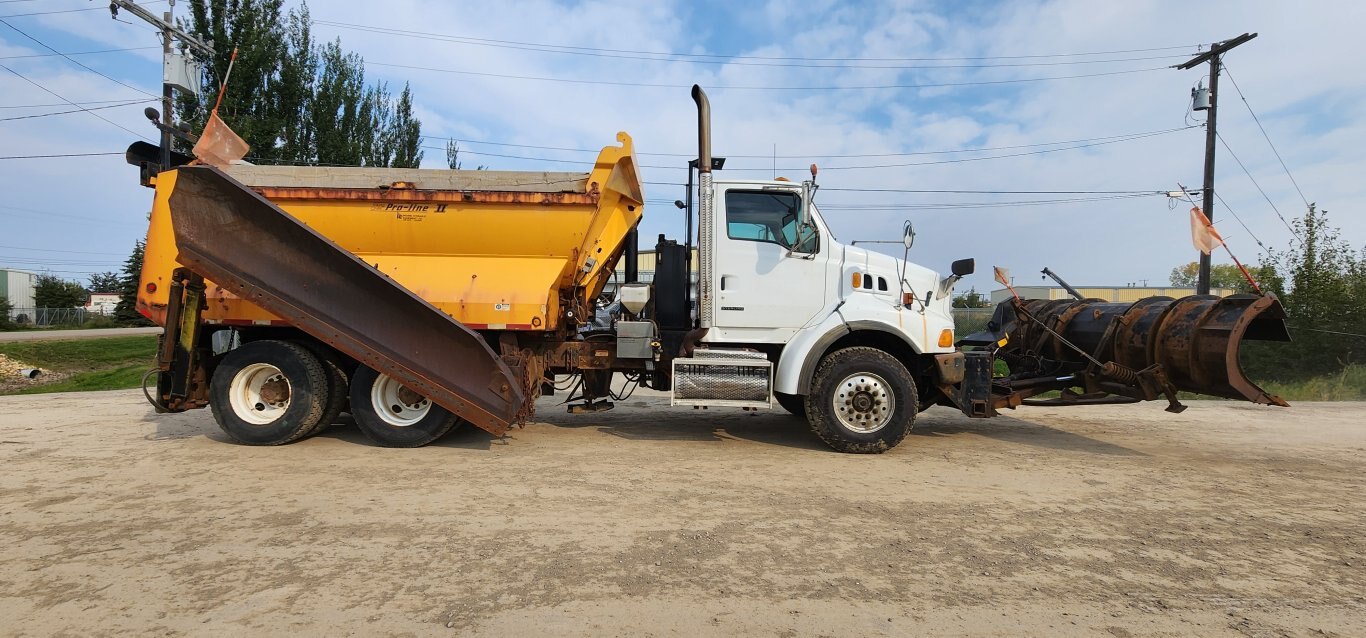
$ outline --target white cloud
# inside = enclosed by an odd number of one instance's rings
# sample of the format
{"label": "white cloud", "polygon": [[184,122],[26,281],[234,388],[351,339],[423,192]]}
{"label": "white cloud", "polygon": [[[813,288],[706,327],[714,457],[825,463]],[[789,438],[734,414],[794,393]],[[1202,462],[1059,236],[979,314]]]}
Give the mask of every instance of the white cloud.
{"label": "white cloud", "polygon": [[[960,147],[1023,145],[1183,127],[1187,93],[1202,71],[1161,71],[1047,82],[915,90],[755,91],[721,89],[726,85],[811,86],[960,82],[1050,76],[1169,65],[1170,59],[1099,65],[900,71],[888,69],[816,69],[787,66],[687,64],[458,44],[318,26],[318,38],[338,37],[369,61],[512,75],[680,85],[675,89],[524,81],[370,65],[370,74],[396,87],[411,80],[429,144],[440,148],[444,136],[466,140],[466,165],[567,170],[573,165],[492,157],[478,152],[591,161],[592,154],[480,145],[468,140],[591,149],[611,143],[616,130],[630,131],[642,153],[689,153],[695,145],[695,115],[685,87],[697,81],[711,92],[717,154],[732,157],[726,177],[769,176],[735,169],[768,167],[775,144],[778,155],[906,153]],[[1338,213],[1334,220],[1354,244],[1366,244],[1366,220],[1349,213],[1362,194],[1365,79],[1355,69],[1363,48],[1351,30],[1366,10],[1355,3],[1102,3],[1062,0],[970,9],[924,3],[746,3],[725,12],[681,2],[562,3],[534,0],[499,3],[430,3],[395,0],[376,13],[374,3],[338,0],[311,6],[316,19],[493,39],[603,49],[732,53],[768,57],[840,58],[970,57],[1125,50],[1206,42],[1258,30],[1261,36],[1227,56],[1230,67],[1309,198]],[[1193,258],[1183,208],[1156,198],[1037,207],[896,211],[830,211],[830,220],[842,238],[897,237],[902,217],[915,220],[921,238],[912,258],[937,269],[964,255],[1027,274],[1047,264],[1079,284],[1164,280],[1170,267]],[[910,204],[987,201],[993,196],[840,192],[834,188],[1031,190],[1174,189],[1177,182],[1199,187],[1204,135],[1195,129],[1141,140],[992,161],[841,171],[839,165],[925,162],[947,156],[820,159],[823,204]],[[41,207],[61,191],[63,205],[87,215],[137,219],[150,194],[136,185],[135,170],[110,159],[6,163],[0,179],[14,206]],[[82,113],[0,125],[0,142],[9,155],[23,149],[122,150],[130,136]],[[1284,214],[1292,216],[1303,206],[1230,84],[1224,84],[1220,130]],[[1220,150],[1218,190],[1259,238],[1283,246],[1289,234],[1229,155]],[[141,228],[71,237],[68,228],[9,217],[0,210],[7,234],[42,247],[122,251]],[[71,48],[142,45],[150,35],[91,13],[45,16],[41,25],[71,32]],[[83,100],[130,93],[63,61],[24,64],[44,83]],[[670,206],[651,205],[642,235],[681,234],[681,216]],[[686,157],[644,156],[643,164],[678,167],[646,170],[648,181],[682,182]],[[148,86],[159,70],[151,53],[129,57],[121,77]],[[1235,220],[1219,222],[1244,261],[1255,261],[1257,249]],[[0,78],[8,103],[47,102],[12,78]],[[101,111],[121,124],[151,134],[137,107]],[[11,32],[0,31],[0,52],[29,48]],[[649,186],[650,199],[682,198],[682,188]],[[427,165],[440,166],[445,155],[437,148],[426,150]],[[778,158],[777,165],[800,170],[810,160]],[[1138,52],[1110,57],[1150,57],[1164,52]],[[990,289],[987,276],[969,282]]]}

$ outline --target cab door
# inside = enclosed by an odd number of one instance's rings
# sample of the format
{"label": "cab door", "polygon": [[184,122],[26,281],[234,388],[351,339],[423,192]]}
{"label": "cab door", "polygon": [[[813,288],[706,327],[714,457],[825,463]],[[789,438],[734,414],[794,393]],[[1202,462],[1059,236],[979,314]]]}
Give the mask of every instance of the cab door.
{"label": "cab door", "polygon": [[800,188],[745,185],[726,185],[717,189],[716,241],[713,289],[716,293],[715,326],[724,330],[726,341],[744,341],[746,332],[791,333],[807,324],[825,305],[828,250],[823,250],[823,238],[817,229],[809,227],[800,233],[798,223],[802,194]]}

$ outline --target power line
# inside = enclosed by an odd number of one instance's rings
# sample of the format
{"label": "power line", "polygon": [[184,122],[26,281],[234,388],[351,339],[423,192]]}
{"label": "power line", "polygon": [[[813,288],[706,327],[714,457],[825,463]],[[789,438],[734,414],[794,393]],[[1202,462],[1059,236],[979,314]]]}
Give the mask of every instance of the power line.
{"label": "power line", "polygon": [[66,253],[75,254],[103,255],[106,256],[119,256],[119,253],[94,252],[88,251],[78,251],[54,249],[47,249],[16,246],[0,245],[0,248],[18,250],[38,252]]}
{"label": "power line", "polygon": [[885,62],[946,61],[994,60],[1003,59],[1033,59],[1127,54],[1165,51],[1188,50],[1201,45],[1187,45],[1091,52],[1020,55],[962,57],[901,57],[889,58],[867,57],[824,58],[814,57],[753,56],[729,54],[700,54],[575,46],[502,40],[404,30],[323,20],[313,20],[314,24],[364,30],[378,30],[407,37],[436,38],[446,38],[472,42],[526,46],[534,46],[575,51],[680,57],[685,58],[747,60],[792,61],[862,61]]}
{"label": "power line", "polygon": [[[817,60],[797,58],[783,61],[747,56],[728,56],[618,50],[466,37],[321,20],[314,20],[312,24],[385,35],[398,35],[408,39],[412,38],[456,44],[568,55],[634,60],[704,64],[777,67],[906,70],[952,69],[972,69],[1010,67],[1053,66],[1160,60],[1188,57],[1186,53],[1104,59],[1078,59],[1003,63],[979,63],[986,59],[1027,59],[1051,58],[1060,56],[973,58],[909,58],[896,61],[908,62],[979,61],[975,64],[896,65],[851,63],[873,61],[867,59],[849,58],[841,60]],[[834,64],[812,64],[816,61],[838,62]]]}
{"label": "power line", "polygon": [[[0,109],[44,108],[46,107],[69,106],[71,102],[60,102],[58,103],[49,103],[16,105],[0,105]],[[110,104],[129,101],[133,98],[125,98],[121,100],[106,100],[77,102],[76,104],[83,106],[101,104]]]}
{"label": "power line", "polygon": [[[144,136],[112,121],[98,114],[88,110],[76,103],[53,91],[6,66],[0,63],[0,67],[32,85],[58,98],[79,109],[89,112],[92,116],[145,140],[151,141]],[[41,156],[14,156],[10,157],[0,157],[0,159],[31,159],[41,157]],[[76,155],[64,155],[68,157]]]}
{"label": "power line", "polygon": [[[34,12],[4,15],[0,19],[17,17],[21,17],[45,15],[71,13],[102,10],[108,12],[108,6],[93,7],[74,9]],[[152,0],[148,2],[138,3],[144,6],[165,2],[167,0]]]}
{"label": "power line", "polygon": [[59,51],[34,37],[4,20],[0,18],[0,24],[3,24],[46,49],[74,64],[106,79],[125,87],[145,94],[152,97],[159,97],[154,94],[135,86],[131,85],[105,74],[82,63],[66,54]]}
{"label": "power line", "polygon": [[1310,203],[1305,196],[1261,122],[1235,80],[1229,72],[1226,64],[1223,66],[1225,73],[1234,86],[1246,108],[1253,118],[1284,171],[1300,196],[1306,208],[1310,207]]}
{"label": "power line", "polygon": [[[728,159],[825,159],[899,157],[966,153],[1041,147],[1111,140],[1171,132],[1184,129],[1165,129],[1161,130],[1130,133],[1098,137],[1014,145],[890,153],[856,154],[825,154],[819,153],[784,155],[762,154],[724,154]],[[445,138],[434,136],[422,136],[426,139],[451,139],[462,144],[466,143],[483,145],[598,154],[602,149],[545,146],[476,140]],[[637,152],[639,156],[674,157],[696,158],[696,151],[687,153]],[[444,150],[445,146],[423,145],[423,149]],[[477,153],[462,148],[461,152]],[[1186,128],[1193,128],[1199,125],[1193,125]]]}
{"label": "power line", "polygon": [[17,59],[25,59],[61,56],[94,55],[99,54],[157,49],[162,48],[155,46],[147,46],[145,47],[134,47],[63,53],[34,54],[22,55],[0,56],[0,60]]}
{"label": "power line", "polygon": [[1295,230],[1282,214],[1270,198],[1237,155],[1232,150],[1221,135],[1216,135],[1219,141],[1252,182],[1259,192],[1271,207],[1277,216],[1296,239],[1303,243],[1303,239]]}
{"label": "power line", "polygon": [[1265,251],[1267,248],[1263,242],[1257,237],[1236,213],[1222,198],[1216,190],[1213,194],[1225,211],[1234,217],[1238,222],[1259,246]]}
{"label": "power line", "polygon": [[125,151],[117,152],[76,153],[58,154],[31,155],[11,156],[0,156],[0,160],[12,160],[35,159],[85,157],[98,156],[125,155]]}
{"label": "power line", "polygon": [[105,109],[116,108],[144,103],[157,100],[155,98],[149,98],[109,105],[54,112],[0,118],[0,122],[7,121],[29,119],[83,112],[87,112]]}
{"label": "power line", "polygon": [[1112,195],[1091,197],[987,202],[954,202],[907,204],[829,205],[820,206],[821,210],[830,211],[842,210],[857,211],[935,210],[950,209],[976,209],[1087,203],[1160,196],[1165,196],[1165,192],[1138,194]]}
{"label": "power line", "polygon": [[[714,85],[707,88],[710,90],[801,91],[831,91],[940,88],[970,86],[996,85],[1121,75],[1163,70],[1170,67],[1150,67],[1144,68],[1071,75],[986,81],[974,81],[908,84],[829,86],[766,86],[744,85]],[[503,74],[367,61],[368,65],[471,76],[558,83],[649,88],[687,89],[692,85],[622,81],[572,79],[567,78]]]}
{"label": "power line", "polygon": [[[1140,139],[1187,130],[1198,127],[1190,126],[1106,139],[1102,141],[1013,153],[976,157],[884,164],[821,167],[821,170],[831,171],[842,170],[859,170],[949,164],[1012,158],[1086,148]],[[467,153],[471,155],[559,163],[583,164],[583,160],[574,160],[494,153],[475,151],[467,151],[462,149],[461,153]],[[739,167],[727,167],[725,171],[772,172],[772,167],[755,168]],[[640,168],[675,169],[680,167],[642,164]],[[801,171],[805,168],[782,167],[778,171]]]}

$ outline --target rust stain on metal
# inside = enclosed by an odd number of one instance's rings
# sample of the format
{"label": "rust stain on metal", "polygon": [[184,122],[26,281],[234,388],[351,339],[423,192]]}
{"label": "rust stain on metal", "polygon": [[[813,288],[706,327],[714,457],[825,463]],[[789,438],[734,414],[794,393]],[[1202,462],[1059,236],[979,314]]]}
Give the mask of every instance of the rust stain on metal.
{"label": "rust stain on metal", "polygon": [[378,189],[322,188],[300,187],[250,187],[253,191],[271,200],[331,200],[354,201],[413,202],[455,202],[470,203],[564,205],[597,205],[600,194],[595,190],[586,193],[564,192],[465,191],[447,190],[422,190],[394,187]]}
{"label": "rust stain on metal", "polygon": [[494,435],[502,435],[516,418],[524,397],[513,375],[480,336],[222,172],[210,167],[181,167],[171,205],[180,263],[230,292],[253,303],[376,370],[387,375]]}

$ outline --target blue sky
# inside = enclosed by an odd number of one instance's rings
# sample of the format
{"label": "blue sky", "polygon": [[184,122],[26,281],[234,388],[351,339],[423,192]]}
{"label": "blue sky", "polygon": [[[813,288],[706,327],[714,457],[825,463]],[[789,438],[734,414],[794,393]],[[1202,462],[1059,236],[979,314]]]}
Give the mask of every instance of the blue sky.
{"label": "blue sky", "polygon": [[[732,158],[721,177],[771,177],[775,149],[780,174],[799,179],[812,161],[822,166],[819,203],[840,239],[896,239],[904,219],[913,220],[919,234],[911,259],[941,271],[956,257],[977,257],[980,272],[1001,264],[1028,282],[1045,265],[1078,284],[1164,283],[1171,267],[1193,259],[1185,207],[1158,195],[1096,200],[1109,194],[918,193],[907,190],[1016,191],[1163,191],[1200,186],[1204,116],[1187,113],[1189,91],[1205,71],[1164,70],[1206,43],[1253,31],[1261,35],[1226,57],[1231,72],[1306,196],[1328,210],[1348,241],[1366,245],[1366,223],[1356,211],[1363,192],[1366,78],[1358,71],[1363,47],[1353,29],[1366,12],[1359,3],[1183,2],[701,2],[386,2],[381,13],[369,2],[330,0],[310,4],[315,20],[400,30],[407,38],[322,23],[314,27],[318,38],[336,37],[367,60],[370,79],[412,83],[428,149],[426,166],[441,167],[445,138],[461,140],[466,162],[496,169],[585,170],[595,153],[542,148],[594,149],[611,143],[618,129],[633,134],[649,183],[644,238],[682,235],[681,215],[667,203],[683,197],[684,155],[695,150],[695,117],[686,86],[700,82],[712,96],[716,154]],[[78,280],[90,271],[115,270],[144,229],[151,196],[119,154],[86,157],[0,160],[0,266],[45,270]],[[103,6],[83,0],[12,0],[0,3],[3,20],[62,53],[144,46],[146,50],[74,56],[112,81],[54,55],[38,44],[0,23],[0,63],[69,100],[99,106],[145,98],[160,91],[158,38],[146,25],[112,21]],[[1225,80],[1219,130],[1268,197],[1220,147],[1217,190],[1238,217],[1217,206],[1215,221],[1243,261],[1257,262],[1260,242],[1281,249],[1292,239],[1283,221],[1301,213],[1305,205],[1230,83]],[[119,153],[140,134],[153,138],[141,103],[96,111],[113,124],[86,113],[7,119],[70,110],[61,100],[0,68],[0,157],[70,153]],[[603,49],[709,55],[720,64],[648,60],[627,52],[603,56]],[[563,79],[555,82],[395,67]],[[413,32],[499,41],[462,44]],[[967,285],[993,289],[988,276],[977,275]],[[931,88],[849,88],[950,84]]]}

